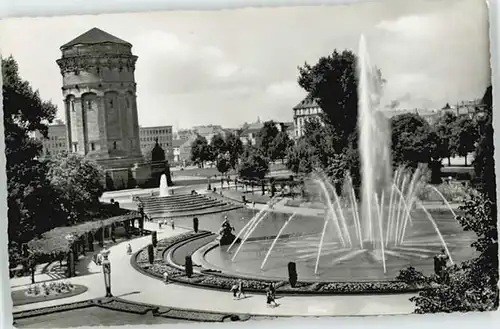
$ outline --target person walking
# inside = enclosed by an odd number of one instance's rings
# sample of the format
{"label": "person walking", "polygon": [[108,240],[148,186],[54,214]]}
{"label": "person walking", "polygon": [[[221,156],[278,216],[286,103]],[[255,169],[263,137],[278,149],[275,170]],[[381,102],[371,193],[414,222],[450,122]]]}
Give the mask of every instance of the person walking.
{"label": "person walking", "polygon": [[276,302],[274,297],[269,289],[268,289],[266,293],[266,302],[268,307],[272,306],[276,307],[279,305]]}
{"label": "person walking", "polygon": [[235,284],[231,287],[230,291],[231,291],[233,295],[233,299],[236,299],[237,298],[238,290],[238,286],[239,285]]}
{"label": "person walking", "polygon": [[246,298],[247,297],[244,291],[243,283],[241,279],[238,282],[238,299],[240,299],[242,295]]}
{"label": "person walking", "polygon": [[174,219],[171,219],[170,222],[172,230],[175,230],[175,224]]}
{"label": "person walking", "polygon": [[130,255],[132,254],[132,248],[130,244],[130,242],[127,246],[127,254]]}
{"label": "person walking", "polygon": [[169,275],[167,271],[166,270],[163,274],[163,279],[165,284],[168,284],[169,279]]}
{"label": "person walking", "polygon": [[274,300],[276,296],[276,290],[273,283],[270,283],[269,286],[269,290],[271,293]]}

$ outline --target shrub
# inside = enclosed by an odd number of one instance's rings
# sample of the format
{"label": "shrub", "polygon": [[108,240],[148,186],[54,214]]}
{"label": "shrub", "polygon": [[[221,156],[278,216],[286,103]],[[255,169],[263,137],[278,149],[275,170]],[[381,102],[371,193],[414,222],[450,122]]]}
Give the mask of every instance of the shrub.
{"label": "shrub", "polygon": [[153,264],[154,260],[154,248],[152,244],[149,244],[148,247],[148,260],[150,264]]}
{"label": "shrub", "polygon": [[413,266],[409,266],[408,268],[401,270],[399,274],[396,278],[397,280],[405,283],[411,286],[419,286],[424,284],[428,281],[426,277],[423,273],[416,270]]}
{"label": "shrub", "polygon": [[156,248],[157,244],[157,232],[155,231],[153,231],[151,236],[152,238],[152,246]]}
{"label": "shrub", "polygon": [[292,262],[289,262],[288,264],[288,268],[289,282],[292,288],[293,288],[296,286],[298,278],[296,268],[296,263]]}
{"label": "shrub", "polygon": [[185,268],[186,276],[190,279],[193,273],[193,266],[191,256],[186,256],[185,259]]}

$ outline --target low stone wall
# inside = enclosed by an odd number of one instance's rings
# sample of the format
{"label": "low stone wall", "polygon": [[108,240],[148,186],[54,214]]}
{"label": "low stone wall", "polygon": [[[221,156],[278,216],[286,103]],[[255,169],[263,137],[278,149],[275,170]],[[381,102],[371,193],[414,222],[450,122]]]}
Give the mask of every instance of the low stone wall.
{"label": "low stone wall", "polygon": [[276,290],[277,294],[292,295],[331,295],[354,294],[390,294],[413,293],[430,288],[425,286],[412,286],[400,281],[346,282],[308,282],[298,281],[294,288],[288,281],[284,280],[279,281],[250,278],[244,278],[228,275],[221,272],[199,271],[188,278],[183,270],[183,267],[178,264],[167,263],[164,259],[164,254],[173,248],[177,248],[178,245],[194,239],[206,236],[206,233],[200,233],[188,232],[173,237],[162,240],[159,243],[158,253],[153,264],[147,263],[147,247],[135,253],[131,260],[131,265],[140,272],[146,275],[162,280],[164,272],[169,273],[169,280],[176,283],[190,285],[203,288],[213,289],[227,291],[241,279],[246,291],[256,293],[265,293],[269,283],[273,282]]}

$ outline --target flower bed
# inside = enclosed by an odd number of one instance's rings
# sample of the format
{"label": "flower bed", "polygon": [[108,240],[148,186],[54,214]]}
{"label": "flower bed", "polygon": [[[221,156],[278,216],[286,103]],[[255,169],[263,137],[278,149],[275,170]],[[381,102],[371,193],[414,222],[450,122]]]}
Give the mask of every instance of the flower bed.
{"label": "flower bed", "polygon": [[99,307],[115,311],[131,313],[140,315],[144,315],[152,310],[152,315],[181,320],[204,322],[218,322],[227,321],[227,319],[234,319],[231,321],[246,321],[252,317],[247,314],[235,314],[208,312],[203,311],[180,309],[161,307],[153,305],[134,302],[129,301],[114,297],[110,298],[101,298],[79,302],[71,303],[48,307],[18,312],[13,314],[14,320],[27,318],[68,311],[84,308],[95,307]]}
{"label": "flower bed", "polygon": [[[233,277],[225,274],[214,271],[208,271],[193,274],[191,278],[185,277],[185,272],[176,268],[162,260],[156,262],[152,265],[140,261],[145,257],[140,254],[146,249],[142,249],[132,259],[132,265],[138,270],[148,275],[158,278],[163,278],[163,273],[168,272],[170,281],[174,282],[202,287],[227,291],[241,279],[246,291],[260,293],[264,293],[270,282],[274,283],[277,293],[288,294],[365,294],[384,293],[382,294],[417,292],[427,288],[426,286],[416,285],[410,285],[398,280],[388,281],[356,282],[298,282],[295,287],[291,287],[287,280],[276,281],[270,280]],[[198,235],[204,235],[201,233],[187,232],[171,238],[165,239],[159,242],[164,248],[162,253],[168,250],[181,241],[190,239]],[[156,258],[164,258],[157,255]]]}
{"label": "flower bed", "polygon": [[151,306],[135,303],[131,303],[117,299],[115,299],[107,303],[101,304],[97,306],[104,308],[112,310],[143,315],[150,311],[154,311],[158,309],[158,307]]}
{"label": "flower bed", "polygon": [[91,307],[96,306],[92,300],[88,300],[86,301],[59,305],[42,308],[35,309],[24,311],[13,313],[14,320],[19,319],[44,315],[48,314],[61,312],[78,309]]}
{"label": "flower bed", "polygon": [[45,283],[32,285],[26,289],[13,291],[11,293],[14,306],[22,305],[70,297],[81,294],[87,291],[87,287],[80,285],[75,285],[70,283],[60,282],[47,284]]}

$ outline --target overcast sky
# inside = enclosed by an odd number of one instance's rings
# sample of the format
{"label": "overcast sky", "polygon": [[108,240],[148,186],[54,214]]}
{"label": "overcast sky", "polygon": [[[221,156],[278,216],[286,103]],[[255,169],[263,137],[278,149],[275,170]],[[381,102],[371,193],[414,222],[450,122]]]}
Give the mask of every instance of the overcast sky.
{"label": "overcast sky", "polygon": [[[136,68],[139,121],[142,126],[171,125],[179,129],[202,124],[220,124],[227,127],[236,127],[247,121],[254,121],[259,115],[262,120],[292,121],[293,107],[306,95],[297,83],[297,66],[306,62],[315,64],[320,56],[327,55],[335,49],[357,49],[360,34],[365,33],[372,63],[380,67],[387,82],[384,93],[384,103],[401,99],[403,107],[441,107],[447,102],[451,103],[481,97],[490,80],[487,7],[484,0],[414,0],[410,1],[391,0],[348,5],[278,8],[256,8],[214,11],[178,11],[90,16],[11,19],[1,22],[0,45],[3,56],[13,55],[19,63],[21,75],[32,83],[44,99],[51,99],[62,110],[61,77],[56,61],[60,56],[60,46],[93,27],[97,27],[133,44],[133,52],[139,57]],[[64,120],[64,114],[60,110],[59,115]]]}

